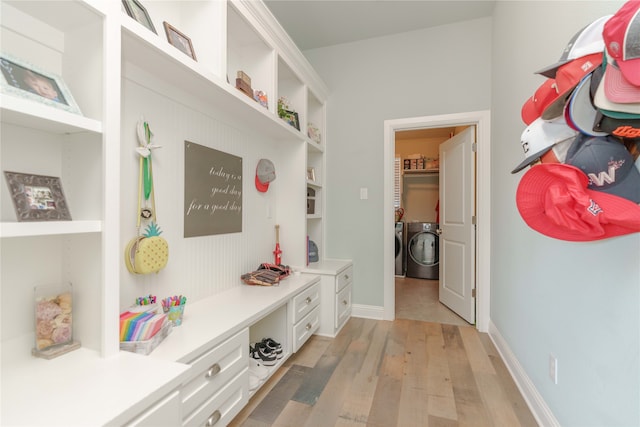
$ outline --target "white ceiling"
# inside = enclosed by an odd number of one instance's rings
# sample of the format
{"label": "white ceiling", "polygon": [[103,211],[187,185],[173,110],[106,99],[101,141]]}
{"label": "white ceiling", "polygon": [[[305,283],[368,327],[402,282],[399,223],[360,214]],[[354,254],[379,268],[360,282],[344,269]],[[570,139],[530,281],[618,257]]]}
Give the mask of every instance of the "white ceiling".
{"label": "white ceiling", "polygon": [[367,39],[485,17],[491,16],[495,1],[473,0],[468,1],[456,0],[441,1],[429,0],[264,0],[264,2],[297,45],[300,50],[304,50]]}

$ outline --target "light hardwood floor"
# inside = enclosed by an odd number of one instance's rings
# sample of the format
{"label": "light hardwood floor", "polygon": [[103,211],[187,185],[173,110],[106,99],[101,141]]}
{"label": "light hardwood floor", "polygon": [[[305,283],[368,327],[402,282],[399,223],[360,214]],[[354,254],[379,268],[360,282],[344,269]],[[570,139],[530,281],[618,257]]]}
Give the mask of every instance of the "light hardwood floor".
{"label": "light hardwood floor", "polygon": [[351,318],[335,339],[313,336],[298,353],[293,355],[253,397],[249,403],[230,425],[247,427],[286,426],[296,427],[353,426],[387,427],[524,426],[537,426],[536,422],[489,338],[472,327],[401,319],[392,322],[357,318]]}
{"label": "light hardwood floor", "polygon": [[396,318],[403,319],[417,320],[465,326],[470,324],[466,321],[440,302],[438,297],[439,289],[439,280],[434,280],[420,279],[405,277],[395,277],[396,303]]}

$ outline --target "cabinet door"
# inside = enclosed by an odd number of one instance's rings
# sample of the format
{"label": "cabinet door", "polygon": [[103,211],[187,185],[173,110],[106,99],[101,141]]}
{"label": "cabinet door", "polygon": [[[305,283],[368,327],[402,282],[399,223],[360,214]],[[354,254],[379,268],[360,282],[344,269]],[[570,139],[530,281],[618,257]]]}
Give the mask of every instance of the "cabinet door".
{"label": "cabinet door", "polygon": [[352,303],[351,297],[352,295],[351,291],[352,285],[349,285],[336,295],[335,306],[335,328],[338,329],[343,325],[350,316],[351,313]]}
{"label": "cabinet door", "polygon": [[248,328],[243,330],[190,363],[192,367],[190,371],[196,374],[190,381],[185,384],[182,390],[183,412],[187,417],[210,396],[216,393],[229,381],[241,371],[248,367],[248,357],[249,335]]}
{"label": "cabinet door", "polygon": [[217,426],[226,426],[239,412],[248,401],[249,389],[248,369],[245,369],[222,389],[208,400],[188,418],[184,420],[183,426],[206,426],[210,427]]}
{"label": "cabinet door", "polygon": [[309,338],[318,328],[320,324],[320,311],[318,307],[316,307],[304,318],[300,322],[294,326],[294,331],[293,335],[294,345],[293,351],[295,352],[299,350]]}

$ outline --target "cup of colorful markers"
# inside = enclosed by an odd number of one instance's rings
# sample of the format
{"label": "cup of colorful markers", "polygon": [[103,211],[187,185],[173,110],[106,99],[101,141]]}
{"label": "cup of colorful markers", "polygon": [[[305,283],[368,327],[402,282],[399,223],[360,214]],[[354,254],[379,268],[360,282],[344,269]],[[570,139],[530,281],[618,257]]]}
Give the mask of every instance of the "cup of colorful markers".
{"label": "cup of colorful markers", "polygon": [[180,326],[182,322],[184,312],[184,308],[186,304],[186,297],[181,295],[179,296],[175,296],[169,297],[162,299],[161,303],[162,303],[163,312],[168,315],[168,319],[172,322],[174,326]]}

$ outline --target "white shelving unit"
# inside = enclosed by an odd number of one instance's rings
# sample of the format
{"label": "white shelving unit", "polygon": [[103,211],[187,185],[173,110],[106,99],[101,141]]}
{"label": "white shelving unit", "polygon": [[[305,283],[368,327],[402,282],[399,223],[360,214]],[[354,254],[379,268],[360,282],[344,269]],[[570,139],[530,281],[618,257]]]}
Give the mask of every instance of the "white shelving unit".
{"label": "white shelving unit", "polygon": [[[180,280],[185,294],[196,296],[194,303],[227,289],[242,286],[238,276],[264,260],[264,253],[244,251],[248,247],[272,247],[272,233],[253,244],[252,225],[263,230],[280,223],[282,245],[286,251],[285,264],[305,265],[307,235],[324,251],[324,192],[326,133],[326,87],[262,2],[245,0],[165,1],[141,1],[153,23],[155,33],[127,15],[119,0],[66,0],[56,1],[0,0],[0,51],[62,77],[83,113],[75,114],[28,99],[0,93],[0,163],[2,170],[60,177],[73,220],[69,221],[26,223],[17,221],[6,183],[1,185],[0,212],[2,351],[3,395],[18,384],[21,390],[38,388],[40,383],[80,367],[110,374],[99,379],[105,394],[118,388],[118,402],[89,416],[94,407],[77,408],[75,397],[69,400],[77,413],[59,422],[81,423],[88,420],[100,424],[117,412],[119,421],[136,420],[137,425],[153,423],[157,408],[178,405],[175,395],[186,367],[178,361],[166,361],[166,370],[159,369],[159,363],[145,363],[145,357],[120,352],[118,315],[134,294],[141,295],[158,288],[167,292]],[[278,178],[273,191],[264,195],[248,194],[241,235],[186,241],[180,233],[182,214],[180,207],[170,210],[180,203],[180,174],[171,176],[167,185],[158,170],[170,171],[174,164],[166,158],[154,163],[154,175],[161,178],[156,195],[172,251],[169,268],[154,277],[134,277],[126,271],[121,254],[132,231],[135,190],[131,184],[137,160],[132,154],[132,128],[142,112],[156,115],[153,126],[181,129],[180,138],[162,141],[167,153],[186,139],[218,134],[228,139],[228,148],[239,140],[244,153],[278,153]],[[51,362],[53,372],[30,354],[34,342],[33,285],[52,282],[72,282],[74,291],[74,337],[83,347]],[[191,38],[197,61],[170,45],[164,33],[164,20]],[[238,70],[251,76],[253,89],[267,93],[268,109],[235,88],[235,80]],[[299,130],[277,117],[277,99],[285,95],[298,115]],[[155,380],[127,389],[126,377],[118,378],[118,371],[135,373],[135,378],[153,376]],[[252,319],[250,334],[286,316],[281,312],[270,320]],[[9,420],[21,406],[18,392],[11,408],[2,403],[3,420]],[[306,215],[307,186],[316,188],[314,214]],[[39,383],[30,385],[25,377],[10,376],[8,372],[35,372]],[[290,349],[293,340],[286,324],[278,327]],[[318,143],[306,133],[311,122],[322,135]],[[315,168],[315,183],[306,182],[307,167]],[[218,256],[226,269],[207,266]],[[245,166],[244,174],[252,174],[253,165]],[[181,260],[180,253],[196,255]],[[138,417],[146,407],[150,412]]]}

